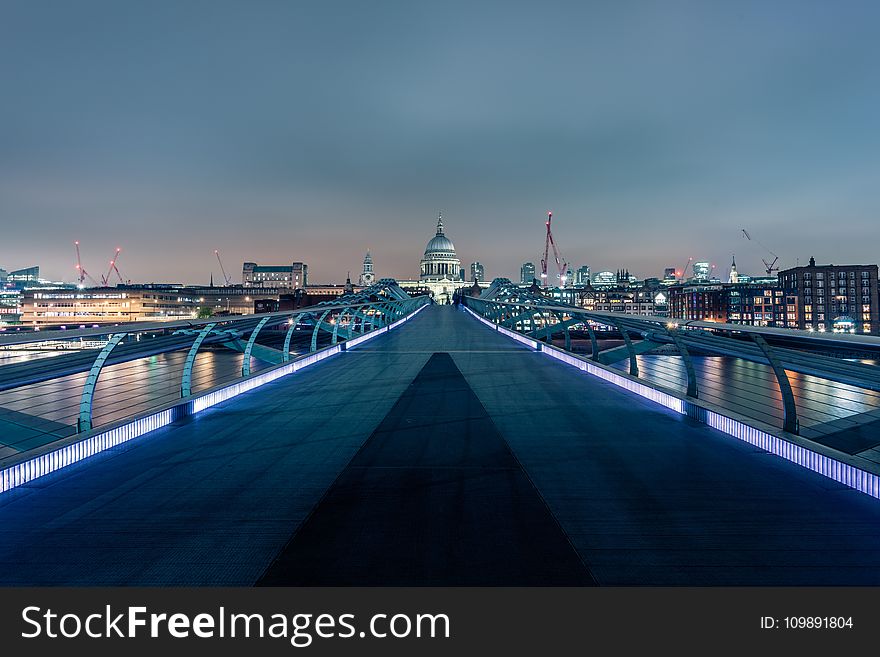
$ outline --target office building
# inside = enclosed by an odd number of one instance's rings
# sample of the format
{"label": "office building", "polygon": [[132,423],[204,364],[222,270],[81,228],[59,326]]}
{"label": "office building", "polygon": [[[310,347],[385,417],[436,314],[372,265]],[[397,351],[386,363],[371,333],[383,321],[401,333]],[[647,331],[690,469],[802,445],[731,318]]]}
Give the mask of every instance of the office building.
{"label": "office building", "polygon": [[711,267],[709,262],[702,261],[700,262],[694,262],[692,266],[693,278],[696,281],[708,281],[710,277]]}
{"label": "office building", "polygon": [[818,265],[812,256],[807,266],[791,268],[778,272],[779,283],[793,299],[794,313],[786,322],[786,327],[820,331],[870,334],[877,335],[880,331],[878,314],[878,265]]}
{"label": "office building", "polygon": [[6,278],[6,282],[11,283],[23,284],[26,283],[36,283],[40,282],[39,273],[40,275],[40,270],[39,266],[25,268],[8,272]]}
{"label": "office building", "polygon": [[242,282],[245,287],[273,287],[294,289],[303,288],[308,285],[308,265],[301,262],[294,262],[290,265],[274,266],[259,265],[253,262],[244,262],[242,272]]}
{"label": "office building", "polygon": [[690,320],[772,327],[786,327],[788,321],[795,322],[797,312],[794,298],[776,285],[762,285],[747,283],[691,283],[671,285],[667,290],[668,298],[668,313],[670,317]]}
{"label": "office building", "polygon": [[80,290],[76,289],[26,289],[22,294],[22,323],[37,326],[63,325],[72,327],[138,321],[168,321],[195,318],[202,301],[199,297],[174,289],[133,289],[103,287]]}

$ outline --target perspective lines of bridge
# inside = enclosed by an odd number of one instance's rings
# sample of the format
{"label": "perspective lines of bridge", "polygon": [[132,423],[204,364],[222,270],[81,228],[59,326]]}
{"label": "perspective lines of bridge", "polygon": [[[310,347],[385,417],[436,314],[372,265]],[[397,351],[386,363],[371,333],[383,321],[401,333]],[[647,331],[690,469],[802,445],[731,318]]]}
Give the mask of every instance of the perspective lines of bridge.
{"label": "perspective lines of bridge", "polygon": [[430,306],[396,329],[332,358],[155,431],[147,437],[21,486],[0,497],[0,580],[4,584],[107,585],[631,585],[880,584],[880,509],[876,500],[510,340],[455,306]]}

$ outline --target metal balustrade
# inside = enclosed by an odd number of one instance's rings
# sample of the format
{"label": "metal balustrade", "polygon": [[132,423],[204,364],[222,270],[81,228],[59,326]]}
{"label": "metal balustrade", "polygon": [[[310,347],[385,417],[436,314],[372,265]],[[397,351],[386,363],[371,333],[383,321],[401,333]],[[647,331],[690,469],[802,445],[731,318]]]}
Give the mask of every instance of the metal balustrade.
{"label": "metal balustrade", "polygon": [[[404,294],[383,295],[380,288],[363,294],[346,296],[337,302],[260,315],[222,316],[199,320],[124,324],[108,327],[62,331],[22,332],[0,337],[0,440],[0,473],[0,493],[52,464],[67,464],[186,415],[345,350],[405,320],[432,301],[427,297],[410,297]],[[31,459],[63,449],[66,456],[55,456],[26,476]],[[15,467],[17,475],[1,474]],[[87,341],[93,348],[75,347]],[[70,447],[85,441],[90,447]]]}
{"label": "metal balustrade", "polygon": [[[532,299],[505,301],[475,297],[462,297],[465,305],[493,323],[539,341],[548,342],[556,334],[571,351],[571,331],[576,328],[589,334],[589,359],[619,368],[623,366],[630,375],[662,388],[671,388],[692,398],[707,397],[723,406],[725,401],[719,394],[719,380],[712,380],[706,357],[726,358],[729,371],[744,373],[728,380],[729,403],[739,412],[764,405],[756,419],[778,418],[778,428],[793,434],[802,433],[802,415],[809,427],[848,416],[880,410],[880,369],[876,361],[827,355],[836,351],[843,356],[854,353],[880,356],[880,338],[874,336],[820,333],[586,310],[563,304]],[[614,331],[624,341],[622,346],[600,351],[596,331],[601,329]],[[812,396],[803,394],[808,386],[824,388],[828,409],[816,408],[818,393]],[[664,354],[665,366],[650,358],[659,351]],[[745,363],[758,365],[764,368],[742,369]],[[833,403],[838,397],[843,406]]]}
{"label": "metal balustrade", "polygon": [[[477,318],[504,334],[540,352],[795,463],[876,498],[880,497],[880,339],[875,336],[820,333],[586,310],[525,294],[514,300],[462,296],[459,301]],[[623,345],[606,346],[615,339]],[[579,341],[571,335],[588,335]]]}

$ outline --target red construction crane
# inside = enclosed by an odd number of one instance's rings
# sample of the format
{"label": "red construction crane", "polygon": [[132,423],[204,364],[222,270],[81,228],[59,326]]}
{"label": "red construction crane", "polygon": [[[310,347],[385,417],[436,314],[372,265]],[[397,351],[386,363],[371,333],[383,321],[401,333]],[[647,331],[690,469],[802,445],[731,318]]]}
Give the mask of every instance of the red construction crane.
{"label": "red construction crane", "polygon": [[690,264],[693,260],[693,257],[689,257],[686,263],[680,271],[675,272],[679,282],[683,282],[687,277],[687,269]]}
{"label": "red construction crane", "polygon": [[98,286],[98,282],[87,272],[81,264],[79,241],[75,241],[75,248],[77,261],[75,267],[78,273],[78,282],[80,287],[84,287],[86,277],[92,282],[94,286]]}
{"label": "red construction crane", "polygon": [[541,272],[542,284],[546,287],[548,274],[547,274],[549,251],[550,247],[552,246],[556,267],[558,271],[557,276],[560,280],[563,287],[566,282],[566,273],[568,265],[561,257],[554,240],[551,229],[552,212],[548,212],[546,224],[546,233],[544,255],[541,261]]}
{"label": "red construction crane", "polygon": [[225,283],[228,287],[231,283],[231,278],[227,275],[220,256],[219,250],[215,250],[215,254],[219,263],[223,277],[224,277]]}
{"label": "red construction crane", "polygon": [[116,263],[121,252],[121,248],[117,248],[113,257],[110,261],[108,271],[106,276],[102,277],[102,285],[105,286],[109,285],[109,281],[112,273],[115,272],[119,279],[119,283],[125,283],[116,265]]}

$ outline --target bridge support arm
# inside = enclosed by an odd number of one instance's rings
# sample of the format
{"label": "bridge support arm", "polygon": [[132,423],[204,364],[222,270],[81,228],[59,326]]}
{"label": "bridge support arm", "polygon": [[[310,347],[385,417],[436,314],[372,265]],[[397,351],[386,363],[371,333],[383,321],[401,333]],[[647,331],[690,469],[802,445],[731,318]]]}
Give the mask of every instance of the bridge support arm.
{"label": "bridge support arm", "polygon": [[627,330],[619,323],[614,324],[622,334],[629,356],[629,364],[630,362],[629,371],[630,375],[638,377],[639,373],[635,349],[634,348],[630,337]]}
{"label": "bridge support arm", "polygon": [[92,410],[93,400],[98,378],[107,359],[112,351],[127,334],[126,333],[112,334],[109,341],[102,349],[93,364],[86,379],[83,389],[81,397],[79,414],[77,424],[77,429],[78,433],[91,430],[92,426]]}
{"label": "bridge support arm", "polygon": [[269,317],[263,317],[252,332],[248,340],[244,353],[242,364],[242,377],[248,377],[251,373],[251,364],[250,366],[251,355],[255,342],[259,333],[269,320]]}
{"label": "bridge support arm", "polygon": [[587,329],[591,342],[592,354],[591,358],[594,362],[599,360],[599,353],[600,353],[597,339],[595,331],[587,319],[586,319],[584,323]]}
{"label": "bridge support arm", "polygon": [[328,309],[322,314],[317,322],[316,322],[311,341],[310,352],[313,352],[317,350],[317,338],[319,330],[321,329],[325,319],[332,310]]}
{"label": "bridge support arm", "polygon": [[190,396],[191,392],[191,382],[194,363],[197,353],[203,341],[216,325],[216,323],[211,323],[204,326],[198,333],[187,355],[181,379],[181,399]]}
{"label": "bridge support arm", "polygon": [[[331,344],[337,344],[338,340],[338,334],[341,321],[344,316],[348,316],[350,322],[353,321],[353,317],[350,307],[347,307],[337,314],[337,320],[334,325]],[[348,332],[348,337],[351,337],[351,328],[349,325]]]}
{"label": "bridge support arm", "polygon": [[296,329],[300,317],[307,313],[298,313],[292,316],[290,325],[286,333],[284,343],[282,357],[282,362],[289,362],[290,358],[290,345],[293,334]]}
{"label": "bridge support arm", "polygon": [[[368,317],[365,311],[369,307],[365,305],[363,306],[359,306],[354,312],[354,319],[360,318],[360,327],[359,334],[363,335],[367,331],[366,326],[369,320],[372,331],[373,323]],[[354,335],[356,332],[353,328],[350,334]],[[358,327],[355,324],[355,329]]]}
{"label": "bridge support arm", "polygon": [[685,365],[687,376],[687,395],[694,398],[698,398],[698,391],[696,375],[692,360],[685,344],[675,329],[667,329],[667,333],[672,340],[680,354]]}
{"label": "bridge support arm", "polygon": [[775,374],[782,397],[784,414],[783,427],[784,431],[795,434],[799,434],[799,424],[794,396],[789,380],[784,368],[775,355],[773,350],[763,337],[758,334],[752,334],[752,339],[760,348]]}

